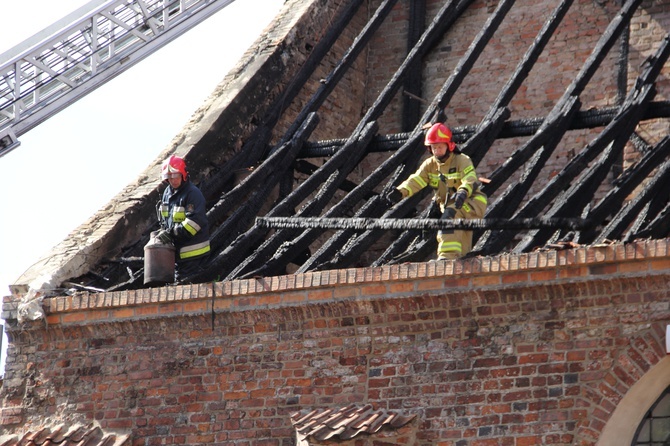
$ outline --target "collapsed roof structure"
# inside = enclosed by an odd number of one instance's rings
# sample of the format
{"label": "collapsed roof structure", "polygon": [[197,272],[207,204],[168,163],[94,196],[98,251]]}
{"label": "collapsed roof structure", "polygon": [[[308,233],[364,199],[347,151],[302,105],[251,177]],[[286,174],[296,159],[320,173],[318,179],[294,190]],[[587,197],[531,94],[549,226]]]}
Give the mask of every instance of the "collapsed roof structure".
{"label": "collapsed roof structure", "polygon": [[[57,281],[64,288],[110,291],[143,287],[142,250],[155,226],[150,210],[158,198],[157,165],[169,152],[185,156],[194,180],[208,199],[212,256],[205,272],[187,280],[197,282],[427,260],[436,252],[433,230],[445,224],[432,218],[435,210],[427,190],[392,206],[381,197],[415,170],[425,154],[422,135],[426,124],[447,121],[461,150],[471,157],[480,174],[491,180],[483,188],[490,201],[484,220],[454,222],[455,226],[474,230],[476,243],[470,256],[495,255],[505,251],[526,252],[537,248],[667,237],[670,230],[669,163],[670,140],[666,134],[670,103],[658,99],[659,81],[670,53],[667,34],[657,41],[637,72],[630,74],[631,20],[639,13],[642,0],[594,3],[606,21],[584,58],[566,51],[575,68],[569,79],[543,79],[559,92],[551,99],[520,106],[531,72],[555,56],[556,34],[563,31],[568,14],[586,15],[584,2],[569,0],[540,2],[545,13],[514,64],[505,56],[493,96],[473,90],[488,67],[476,69],[494,50],[507,54],[503,29],[518,21],[525,8],[534,12],[532,2],[455,0],[439,1],[301,1],[289,1],[272,29],[292,29],[278,47],[286,54],[301,54],[289,70],[287,61],[265,69],[264,81],[250,81],[214,119],[202,119],[207,125],[198,137],[183,136],[147,170],[151,189],[143,195],[141,207],[123,215],[124,236],[113,236],[105,255],[93,256]],[[351,86],[362,66],[370,68],[370,53],[402,17],[407,50],[397,58],[398,65],[383,67],[389,74],[376,85]],[[337,106],[343,88],[375,96],[358,110],[344,114]],[[298,17],[330,25],[308,41],[300,40]],[[479,112],[458,112],[465,90],[478,97]],[[336,134],[319,129],[325,117],[341,121]],[[453,35],[467,36],[468,43],[458,50]],[[223,90],[239,79],[240,71],[230,74]],[[265,103],[253,109],[253,95],[263,96]],[[432,68],[437,62],[448,67],[438,74]],[[568,154],[551,164],[559,149]],[[604,97],[593,101],[593,91],[603,92]]]}

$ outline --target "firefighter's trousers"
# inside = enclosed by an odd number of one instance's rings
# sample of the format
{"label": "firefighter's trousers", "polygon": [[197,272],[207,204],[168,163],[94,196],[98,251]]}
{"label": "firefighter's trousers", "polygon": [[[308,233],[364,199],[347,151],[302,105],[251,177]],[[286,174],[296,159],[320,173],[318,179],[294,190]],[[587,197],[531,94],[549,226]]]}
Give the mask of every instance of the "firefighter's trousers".
{"label": "firefighter's trousers", "polygon": [[[438,259],[456,259],[470,252],[472,248],[472,244],[473,230],[461,230],[447,229],[438,231],[437,238],[438,245],[437,250],[437,255]],[[480,219],[484,217],[487,205],[486,197],[482,195],[475,195],[465,201],[461,209],[455,209],[452,203],[445,208],[442,218],[467,219]]]}

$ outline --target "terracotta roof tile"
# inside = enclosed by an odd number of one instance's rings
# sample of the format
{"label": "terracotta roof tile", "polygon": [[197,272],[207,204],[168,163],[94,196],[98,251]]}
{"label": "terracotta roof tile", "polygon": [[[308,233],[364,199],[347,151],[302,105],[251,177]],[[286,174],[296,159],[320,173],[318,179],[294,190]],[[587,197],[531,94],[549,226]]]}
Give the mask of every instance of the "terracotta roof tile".
{"label": "terracotta roof tile", "polygon": [[129,435],[121,435],[113,433],[106,433],[98,426],[88,425],[90,426],[77,425],[71,426],[59,425],[51,427],[42,427],[36,430],[28,432],[22,435],[8,435],[0,436],[0,446],[20,446],[24,445],[41,446],[130,446],[130,439]]}
{"label": "terracotta roof tile", "polygon": [[298,433],[305,437],[311,436],[320,441],[332,439],[348,440],[362,433],[373,434],[385,427],[389,429],[398,429],[413,420],[416,415],[403,415],[392,411],[374,410],[371,405],[361,406],[351,405],[337,409],[332,408],[319,410],[313,410],[305,414],[299,413],[293,414],[291,418],[294,427]]}

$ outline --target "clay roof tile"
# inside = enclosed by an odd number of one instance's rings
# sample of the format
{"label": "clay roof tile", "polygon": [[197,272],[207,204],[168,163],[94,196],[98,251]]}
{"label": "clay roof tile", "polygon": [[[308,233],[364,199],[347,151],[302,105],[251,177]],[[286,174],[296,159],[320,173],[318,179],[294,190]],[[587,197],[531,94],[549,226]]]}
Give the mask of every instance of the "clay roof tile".
{"label": "clay roof tile", "polygon": [[406,415],[395,412],[380,410],[375,411],[371,405],[359,407],[351,405],[338,409],[312,410],[305,415],[293,414],[292,419],[294,427],[301,435],[311,436],[320,441],[331,439],[349,440],[362,433],[372,434],[378,432],[385,427],[392,429],[400,428],[415,418],[416,414]]}
{"label": "clay roof tile", "polygon": [[91,426],[75,425],[71,426],[60,425],[53,427],[42,427],[37,430],[27,432],[21,436],[15,435],[9,435],[5,436],[0,439],[0,446],[113,446],[119,446],[128,444],[129,436],[110,433],[105,434],[99,426]]}

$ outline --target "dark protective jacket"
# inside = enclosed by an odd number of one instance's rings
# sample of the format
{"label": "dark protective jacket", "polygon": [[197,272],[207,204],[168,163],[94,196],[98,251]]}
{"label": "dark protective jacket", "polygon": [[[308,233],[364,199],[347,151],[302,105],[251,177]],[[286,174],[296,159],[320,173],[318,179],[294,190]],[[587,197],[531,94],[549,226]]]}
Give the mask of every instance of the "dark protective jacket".
{"label": "dark protective jacket", "polygon": [[168,185],[163,194],[160,208],[161,224],[164,228],[169,230],[178,253],[178,260],[192,259],[206,255],[210,252],[209,234],[209,226],[206,214],[206,203],[202,192],[189,181],[185,181],[177,190]]}

